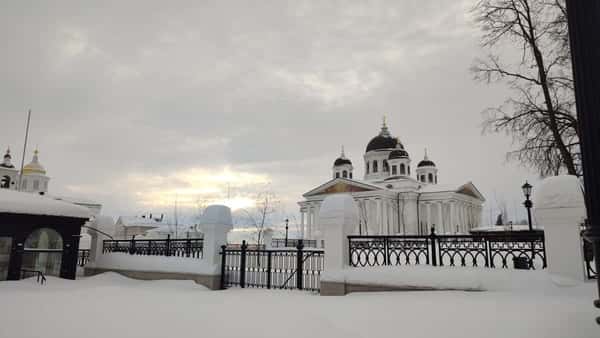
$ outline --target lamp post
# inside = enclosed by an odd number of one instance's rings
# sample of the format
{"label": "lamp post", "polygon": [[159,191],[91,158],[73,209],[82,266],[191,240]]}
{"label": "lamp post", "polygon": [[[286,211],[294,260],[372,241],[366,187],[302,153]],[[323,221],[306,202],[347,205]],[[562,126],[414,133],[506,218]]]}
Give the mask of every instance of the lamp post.
{"label": "lamp post", "polygon": [[289,246],[288,245],[288,232],[289,226],[288,228],[289,219],[286,218],[285,221],[285,247]]}
{"label": "lamp post", "polygon": [[526,181],[524,185],[521,187],[523,191],[524,195],[526,199],[524,203],[525,208],[527,209],[528,221],[529,231],[532,232],[533,230],[532,225],[531,214],[532,202],[530,199],[531,194],[532,190],[532,186]]}

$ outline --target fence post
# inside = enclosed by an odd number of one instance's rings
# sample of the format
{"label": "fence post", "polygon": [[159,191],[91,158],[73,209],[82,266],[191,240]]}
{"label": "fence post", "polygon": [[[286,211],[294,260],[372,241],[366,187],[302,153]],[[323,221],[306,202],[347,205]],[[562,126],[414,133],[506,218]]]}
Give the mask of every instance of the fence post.
{"label": "fence post", "polygon": [[246,255],[247,245],[245,239],[244,241],[243,239],[241,248],[240,267],[240,275],[239,273],[240,279],[239,284],[241,288],[245,288],[246,265]]}
{"label": "fence post", "polygon": [[389,259],[388,240],[388,236],[384,237],[384,263],[383,265],[385,266],[389,264]]}
{"label": "fence post", "polygon": [[135,235],[133,235],[131,240],[130,242],[130,246],[129,253],[133,255],[133,253],[134,255],[136,251],[135,244]]}
{"label": "fence post", "polygon": [[225,289],[226,285],[226,245],[222,245],[221,248],[221,285],[220,289],[222,290]]}
{"label": "fence post", "polygon": [[189,238],[187,238],[185,247],[186,257],[190,258],[191,246],[191,239]]}
{"label": "fence post", "polygon": [[272,259],[272,251],[268,250],[270,251],[267,251],[267,289],[270,289],[271,287],[271,277]]}
{"label": "fence post", "polygon": [[171,255],[171,250],[170,246],[171,248],[170,238],[170,234],[167,235],[166,244],[166,254],[164,255],[169,256]]}
{"label": "fence post", "polygon": [[298,289],[301,290],[303,289],[303,251],[304,246],[302,238],[298,240],[297,251],[297,259],[296,280],[296,284]]}
{"label": "fence post", "polygon": [[430,240],[431,238],[431,258],[432,264],[433,266],[437,266],[437,259],[436,244],[436,240],[435,227],[431,227]]}
{"label": "fence post", "polygon": [[488,238],[483,238],[483,239],[485,242],[485,246],[486,258],[485,267],[491,267],[491,251],[490,247],[489,240]]}

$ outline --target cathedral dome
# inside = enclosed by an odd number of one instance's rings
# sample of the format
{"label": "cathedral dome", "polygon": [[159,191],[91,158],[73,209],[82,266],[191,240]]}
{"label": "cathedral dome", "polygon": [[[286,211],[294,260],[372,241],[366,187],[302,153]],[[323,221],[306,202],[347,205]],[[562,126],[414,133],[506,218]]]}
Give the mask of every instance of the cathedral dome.
{"label": "cathedral dome", "polygon": [[418,167],[433,166],[435,167],[435,163],[433,161],[429,160],[423,160],[418,163]]}
{"label": "cathedral dome", "polygon": [[38,151],[37,148],[34,152],[34,156],[33,157],[32,162],[31,162],[23,167],[23,173],[24,175],[31,174],[40,174],[45,175],[46,171],[44,167],[39,163],[38,156]]}
{"label": "cathedral dome", "polygon": [[389,131],[386,124],[385,119],[380,132],[378,135],[371,139],[366,148],[366,152],[386,149],[390,149],[399,148],[404,149],[403,145],[402,145],[397,138],[392,136]]}
{"label": "cathedral dome", "polygon": [[401,158],[408,158],[409,156],[407,152],[403,149],[397,149],[390,152],[390,153],[388,157],[389,160]]}
{"label": "cathedral dome", "polygon": [[340,157],[341,158],[337,158],[334,163],[334,166],[338,166],[345,165],[345,164],[352,165],[352,163],[349,159]]}

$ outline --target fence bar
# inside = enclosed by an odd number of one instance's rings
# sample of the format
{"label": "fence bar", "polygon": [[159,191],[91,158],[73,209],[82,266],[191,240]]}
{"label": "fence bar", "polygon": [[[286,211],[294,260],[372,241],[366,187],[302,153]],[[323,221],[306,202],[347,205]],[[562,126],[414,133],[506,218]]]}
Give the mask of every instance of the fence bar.
{"label": "fence bar", "polygon": [[296,279],[297,277],[296,285],[298,289],[302,290],[303,288],[303,264],[304,260],[303,253],[304,244],[302,239],[298,240],[296,259],[297,257],[296,270]]}
{"label": "fence bar", "polygon": [[272,284],[271,278],[272,260],[272,251],[268,251],[267,260],[267,289],[271,289],[271,282]]}
{"label": "fence bar", "polygon": [[436,239],[435,228],[433,227],[431,227],[430,239],[431,241],[431,253],[432,259],[431,257],[432,264],[433,266],[437,266],[437,262],[436,243]]}
{"label": "fence bar", "polygon": [[245,288],[246,268],[246,263],[247,245],[245,239],[242,243],[241,248],[240,267],[240,271],[239,275],[240,279],[239,284],[241,288]]}

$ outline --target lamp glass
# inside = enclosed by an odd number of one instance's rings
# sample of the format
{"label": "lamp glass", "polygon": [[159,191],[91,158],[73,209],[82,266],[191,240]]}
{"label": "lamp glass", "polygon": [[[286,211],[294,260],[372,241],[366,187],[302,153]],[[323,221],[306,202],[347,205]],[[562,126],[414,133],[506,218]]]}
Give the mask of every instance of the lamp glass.
{"label": "lamp glass", "polygon": [[525,183],[522,187],[523,192],[526,197],[529,196],[531,196],[532,186],[527,182],[525,182]]}

